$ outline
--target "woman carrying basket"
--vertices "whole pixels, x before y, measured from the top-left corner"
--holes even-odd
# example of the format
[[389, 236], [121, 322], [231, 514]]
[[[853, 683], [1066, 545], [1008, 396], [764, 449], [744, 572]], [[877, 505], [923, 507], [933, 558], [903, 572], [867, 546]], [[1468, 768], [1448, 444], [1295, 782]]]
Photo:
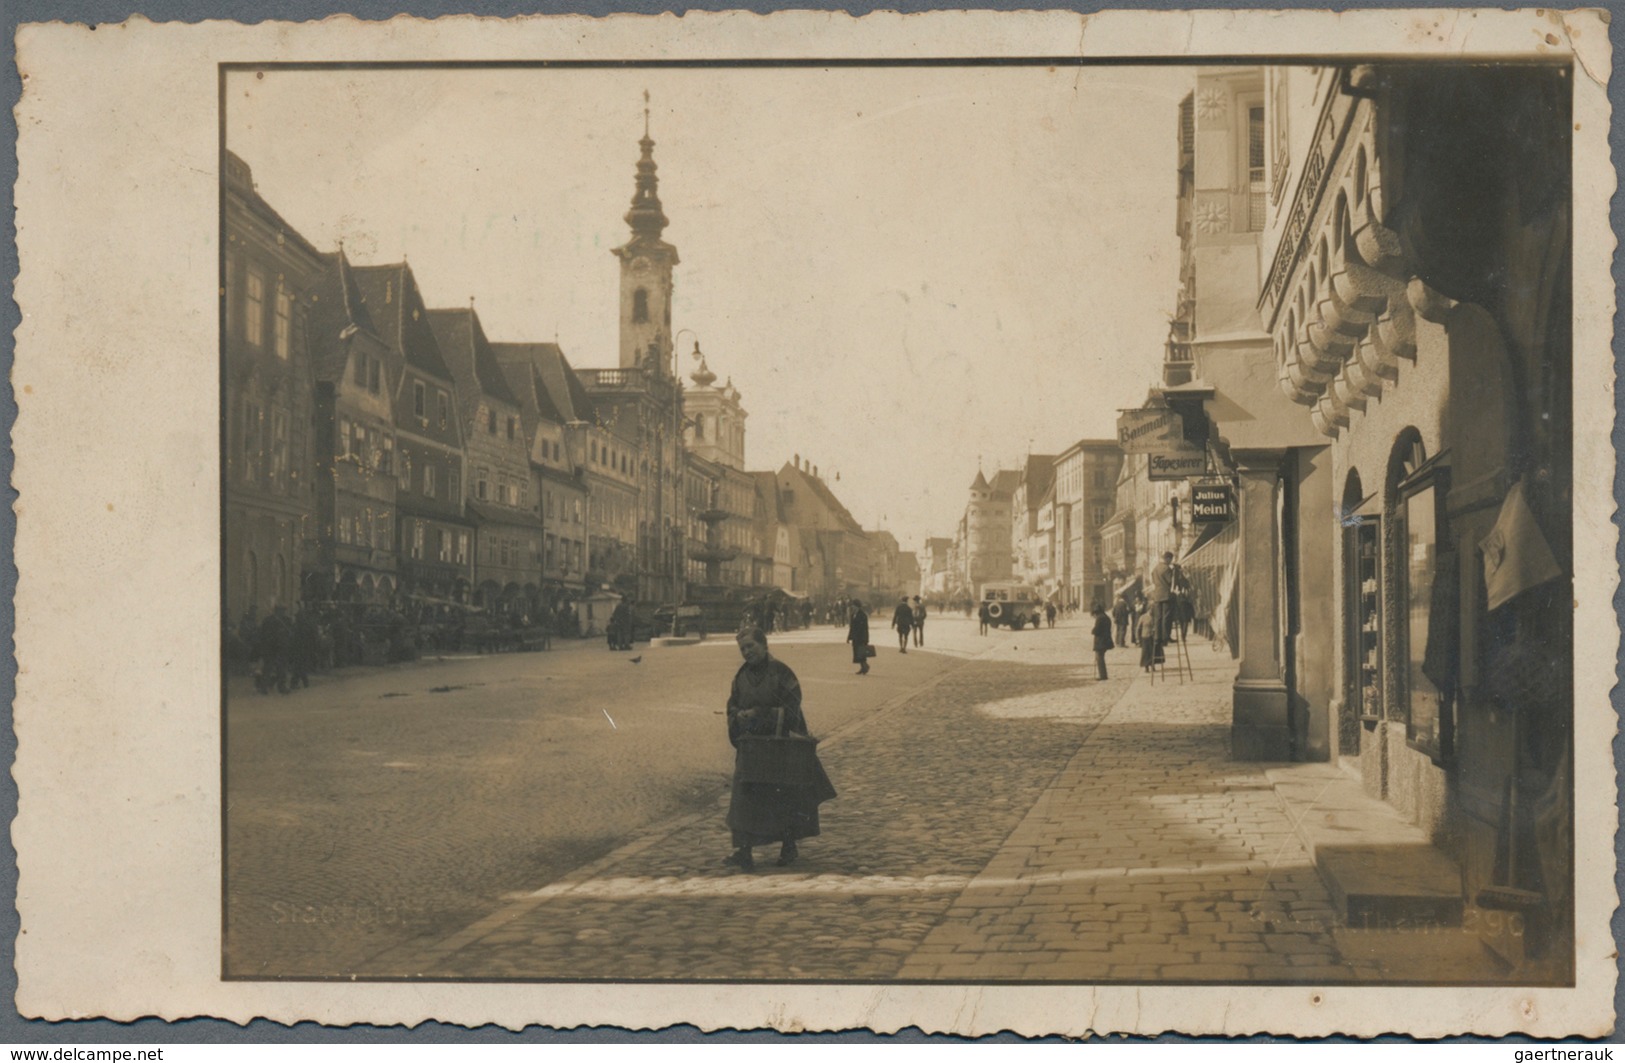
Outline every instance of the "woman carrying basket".
[[[779, 843], [778, 865], [792, 864], [798, 854], [796, 839], [819, 835], [818, 805], [837, 794], [817, 759], [801, 707], [801, 691], [795, 672], [768, 653], [765, 634], [759, 627], [749, 627], [739, 633], [738, 642], [744, 661], [734, 678], [727, 706], [728, 735], [737, 752], [727, 821], [735, 850], [724, 862], [747, 872], [754, 869], [752, 846]], [[795, 745], [795, 749], [767, 750], [768, 746]], [[784, 737], [800, 740], [789, 743], [765, 741]], [[795, 755], [782, 761], [778, 757], [787, 753]]]

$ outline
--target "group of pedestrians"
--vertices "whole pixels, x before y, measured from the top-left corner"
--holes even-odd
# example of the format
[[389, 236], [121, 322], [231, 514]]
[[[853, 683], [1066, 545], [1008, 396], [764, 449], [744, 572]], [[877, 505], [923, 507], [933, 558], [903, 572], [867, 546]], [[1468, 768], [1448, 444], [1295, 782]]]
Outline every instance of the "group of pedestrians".
[[262, 695], [274, 690], [285, 695], [297, 687], [309, 687], [309, 673], [316, 668], [321, 648], [322, 636], [312, 610], [301, 602], [291, 619], [285, 606], [277, 605], [264, 619], [256, 620], [254, 610], [250, 609], [239, 628], [239, 638], [249, 647], [250, 663], [255, 665], [254, 680], [256, 690]]
[[898, 634], [901, 652], [906, 654], [911, 636], [916, 647], [923, 647], [923, 639], [926, 617], [926, 608], [920, 597], [916, 595], [912, 600], [912, 605], [907, 597], [901, 598], [894, 611], [892, 626]]

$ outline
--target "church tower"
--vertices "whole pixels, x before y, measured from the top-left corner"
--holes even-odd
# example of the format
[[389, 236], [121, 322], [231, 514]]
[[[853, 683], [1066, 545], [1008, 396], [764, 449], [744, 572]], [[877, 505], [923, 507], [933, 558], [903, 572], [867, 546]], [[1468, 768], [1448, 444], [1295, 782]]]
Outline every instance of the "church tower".
[[641, 155], [636, 167], [635, 192], [625, 219], [631, 230], [631, 240], [611, 252], [621, 260], [620, 338], [619, 362], [620, 368], [652, 367], [661, 378], [672, 379], [674, 374], [671, 340], [671, 316], [674, 267], [679, 263], [677, 249], [660, 238], [668, 222], [660, 204], [653, 148], [655, 144], [649, 134], [649, 94], [645, 91], [645, 134], [640, 141]]

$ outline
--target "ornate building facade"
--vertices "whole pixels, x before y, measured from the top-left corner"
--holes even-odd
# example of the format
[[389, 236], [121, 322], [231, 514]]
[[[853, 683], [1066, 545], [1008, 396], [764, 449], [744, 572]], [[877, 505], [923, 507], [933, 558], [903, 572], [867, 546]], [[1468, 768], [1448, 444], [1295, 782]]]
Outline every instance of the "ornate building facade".
[[1484, 943], [1537, 981], [1563, 981], [1572, 957], [1572, 478], [1569, 109], [1567, 66], [1372, 65], [1201, 70], [1181, 118], [1184, 277], [1180, 296], [1188, 379], [1161, 389], [1169, 405], [1211, 426], [1210, 445], [1237, 495], [1239, 568], [1233, 612], [1237, 660], [1231, 746], [1239, 758], [1331, 760], [1346, 766], [1459, 864], [1459, 914], [1508, 875], [1529, 901], [1517, 920], [1477, 921]]

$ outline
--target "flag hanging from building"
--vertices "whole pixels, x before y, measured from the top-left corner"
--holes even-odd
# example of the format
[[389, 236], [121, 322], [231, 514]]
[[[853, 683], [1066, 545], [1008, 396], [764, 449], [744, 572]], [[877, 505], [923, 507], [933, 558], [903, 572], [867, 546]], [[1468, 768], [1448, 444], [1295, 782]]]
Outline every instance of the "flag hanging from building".
[[1483, 556], [1488, 609], [1494, 610], [1522, 592], [1561, 575], [1561, 571], [1525, 499], [1521, 481], [1512, 486], [1504, 500], [1494, 528], [1478, 545]]

